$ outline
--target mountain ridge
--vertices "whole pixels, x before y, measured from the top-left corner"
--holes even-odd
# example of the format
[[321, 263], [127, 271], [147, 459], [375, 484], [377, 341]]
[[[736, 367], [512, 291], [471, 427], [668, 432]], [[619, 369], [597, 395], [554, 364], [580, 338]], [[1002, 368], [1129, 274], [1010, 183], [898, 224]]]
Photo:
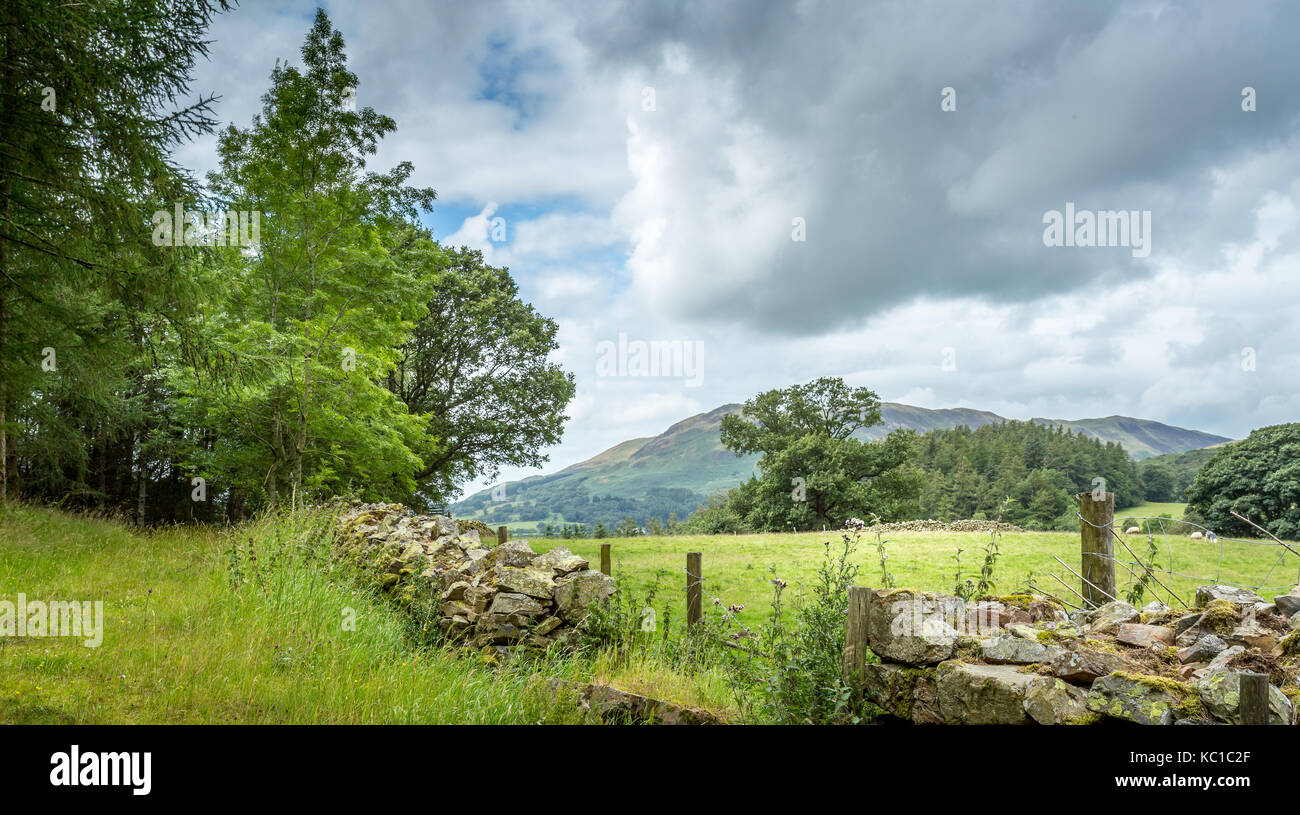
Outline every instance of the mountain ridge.
[[[729, 403], [675, 422], [659, 435], [627, 440], [557, 472], [505, 483], [505, 500], [493, 501], [488, 488], [453, 504], [452, 510], [458, 517], [490, 519], [498, 523], [565, 523], [599, 505], [599, 515], [611, 517], [665, 515], [676, 511], [682, 518], [706, 496], [737, 485], [753, 474], [759, 455], [738, 457], [721, 446], [719, 435], [721, 417], [741, 411], [741, 403]], [[1113, 416], [1072, 420], [1037, 418], [1027, 420], [1041, 425], [1060, 426], [1092, 438], [1121, 443], [1135, 460], [1207, 447], [1231, 441], [1225, 437], [1133, 417]], [[919, 433], [962, 426], [977, 428], [987, 424], [1014, 421], [993, 412], [969, 408], [930, 409], [886, 401], [882, 406], [882, 423], [856, 432], [855, 437], [878, 441], [897, 429], [911, 429]]]

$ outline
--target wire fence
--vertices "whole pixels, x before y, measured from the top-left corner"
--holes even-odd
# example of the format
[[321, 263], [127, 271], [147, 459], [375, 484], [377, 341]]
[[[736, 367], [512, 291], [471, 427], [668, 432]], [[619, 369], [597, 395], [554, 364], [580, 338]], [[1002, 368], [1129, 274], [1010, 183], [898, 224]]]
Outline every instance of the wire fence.
[[[1300, 555], [1296, 549], [1279, 540], [1251, 539], [1221, 536], [1210, 529], [1194, 522], [1155, 516], [1134, 516], [1117, 519], [1106, 525], [1095, 524], [1077, 512], [1080, 522], [1096, 529], [1108, 529], [1132, 560], [1113, 553], [1109, 556], [1095, 554], [1089, 555], [1111, 561], [1127, 570], [1135, 581], [1143, 581], [1143, 575], [1168, 575], [1172, 584], [1174, 577], [1205, 585], [1225, 585], [1259, 592], [1285, 590], [1300, 582], [1300, 563], [1297, 563], [1296, 580], [1270, 586], [1269, 581], [1282, 574], [1278, 569], [1286, 569], [1287, 554]], [[1224, 549], [1231, 545], [1271, 547], [1277, 550], [1277, 555], [1257, 582], [1253, 583], [1224, 578]], [[1217, 545], [1216, 571], [1213, 577], [1180, 571], [1176, 562], [1174, 542], [1178, 538], [1180, 545], [1194, 546]], [[1160, 568], [1154, 557], [1150, 562], [1144, 562], [1131, 548], [1127, 539], [1117, 531], [1116, 523], [1142, 523], [1149, 549], [1155, 545], [1157, 534], [1151, 530], [1158, 525], [1163, 542], [1163, 551], [1167, 561], [1167, 568]], [[1189, 536], [1171, 533], [1165, 524], [1177, 524], [1179, 528], [1193, 528], [1202, 534], [1201, 542], [1193, 543]], [[1157, 583], [1171, 596], [1186, 605], [1172, 590], [1156, 579]]]

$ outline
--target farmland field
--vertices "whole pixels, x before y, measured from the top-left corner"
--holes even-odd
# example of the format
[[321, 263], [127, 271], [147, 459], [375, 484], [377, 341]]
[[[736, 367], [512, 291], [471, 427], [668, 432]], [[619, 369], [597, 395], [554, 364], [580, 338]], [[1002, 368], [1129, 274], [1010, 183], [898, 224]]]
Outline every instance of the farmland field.
[[[563, 543], [598, 566], [601, 542], [611, 543], [613, 575], [639, 592], [657, 584], [656, 610], [670, 599], [675, 620], [684, 615], [685, 552], [701, 551], [707, 607], [715, 596], [725, 604], [745, 605], [739, 619], [748, 625], [761, 621], [771, 601], [770, 566], [776, 566], [775, 575], [790, 584], [786, 600], [811, 585], [828, 540], [838, 547], [839, 535], [824, 533], [767, 534], [657, 537], [576, 541], [532, 540], [537, 551]], [[1161, 566], [1184, 574], [1255, 585], [1293, 585], [1300, 576], [1300, 559], [1276, 546], [1225, 543], [1221, 562], [1219, 545], [1193, 541], [1185, 536], [1156, 537]], [[988, 533], [895, 532], [886, 537], [887, 565], [896, 585], [951, 593], [957, 568], [955, 557], [960, 549], [963, 577], [978, 577]], [[1079, 533], [1055, 532], [1020, 532], [1002, 534], [995, 578], [998, 595], [1025, 589], [1029, 581], [1071, 603], [1078, 599], [1048, 575], [1053, 572], [1079, 590], [1079, 582], [1052, 558], [1056, 555], [1077, 571], [1081, 554]], [[869, 532], [863, 535], [852, 561], [861, 567], [858, 585], [881, 586], [876, 537]], [[1169, 586], [1190, 604], [1197, 582], [1180, 576]], [[1121, 593], [1133, 579], [1121, 568], [1117, 568], [1117, 582]], [[1145, 558], [1146, 538], [1128, 541]], [[1167, 595], [1156, 586], [1156, 595], [1167, 600]]]
[[[686, 678], [650, 657], [638, 662], [560, 660], [520, 672], [496, 672], [455, 649], [415, 648], [403, 637], [400, 620], [388, 605], [319, 569], [276, 559], [272, 538], [303, 529], [292, 516], [273, 527], [261, 522], [237, 529], [241, 540], [256, 538], [266, 558], [264, 575], [235, 589], [230, 582], [226, 533], [201, 527], [138, 531], [120, 524], [29, 507], [13, 507], [0, 514], [0, 599], [103, 599], [106, 617], [102, 647], [88, 648], [70, 638], [0, 637], [0, 723], [205, 723], [566, 722], [579, 720], [573, 706], [529, 684], [530, 672], [597, 680], [726, 713], [732, 705], [724, 676], [712, 668]], [[653, 606], [679, 630], [684, 616], [685, 552], [702, 552], [706, 596], [745, 607], [739, 619], [751, 627], [764, 619], [771, 596], [771, 568], [790, 585], [785, 600], [795, 600], [812, 585], [830, 533], [531, 541], [538, 552], [563, 543], [598, 566], [601, 542], [611, 544], [614, 576], [638, 598], [657, 584]], [[977, 576], [988, 534], [904, 532], [892, 534], [884, 544], [896, 585], [951, 592], [959, 549], [964, 576]], [[1218, 546], [1176, 538], [1160, 542], [1162, 562], [1172, 553], [1176, 570], [1238, 582], [1283, 585], [1295, 581], [1300, 560], [1274, 546], [1225, 544], [1220, 568]], [[1068, 577], [1053, 555], [1075, 566], [1080, 555], [1077, 533], [1021, 532], [1001, 536], [996, 594], [1022, 590], [1032, 576], [1042, 588], [1072, 599], [1047, 573]], [[862, 567], [858, 585], [881, 586], [875, 535], [867, 533], [851, 560]], [[356, 631], [341, 630], [339, 612], [347, 606], [357, 613]], [[1195, 583], [1178, 577], [1173, 588], [1190, 601]]]
[[1115, 515], [1116, 519], [1140, 517], [1156, 517], [1167, 514], [1174, 519], [1182, 519], [1187, 506], [1186, 502], [1168, 502], [1166, 503], [1145, 503], [1126, 509], [1116, 510]]

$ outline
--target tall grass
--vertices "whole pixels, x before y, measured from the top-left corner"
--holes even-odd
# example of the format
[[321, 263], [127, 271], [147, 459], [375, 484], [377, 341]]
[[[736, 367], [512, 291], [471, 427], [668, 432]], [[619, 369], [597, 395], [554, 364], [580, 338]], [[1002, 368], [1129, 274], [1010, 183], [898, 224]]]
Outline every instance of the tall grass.
[[528, 671], [486, 666], [475, 656], [449, 649], [420, 648], [407, 635], [402, 618], [383, 600], [357, 588], [329, 565], [327, 520], [316, 512], [264, 517], [246, 526], [226, 530], [179, 528], [140, 532], [112, 522], [17, 506], [0, 514], [0, 598], [13, 600], [20, 591], [30, 599], [104, 600], [104, 642], [93, 650], [70, 638], [0, 638], [0, 721], [92, 723], [548, 723], [581, 721], [582, 713], [571, 701], [530, 680]]

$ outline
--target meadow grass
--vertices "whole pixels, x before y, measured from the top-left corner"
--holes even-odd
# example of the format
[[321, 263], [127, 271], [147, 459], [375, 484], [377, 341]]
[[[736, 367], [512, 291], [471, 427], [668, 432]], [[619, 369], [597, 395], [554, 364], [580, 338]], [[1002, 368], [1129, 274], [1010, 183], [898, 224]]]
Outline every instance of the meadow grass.
[[[231, 533], [192, 527], [139, 532], [115, 523], [20, 506], [0, 514], [0, 599], [83, 600], [104, 600], [105, 616], [103, 645], [89, 649], [73, 638], [0, 638], [0, 723], [550, 723], [582, 720], [573, 702], [529, 682], [528, 672], [493, 670], [460, 651], [414, 648], [391, 607], [310, 562], [314, 530], [310, 517], [259, 523], [237, 530], [241, 540], [262, 548], [259, 576], [237, 587], [230, 582], [226, 559]], [[356, 610], [355, 631], [343, 628], [344, 612]]]
[[1125, 509], [1115, 511], [1115, 519], [1121, 519], [1139, 517], [1156, 517], [1167, 514], [1174, 519], [1182, 519], [1188, 503], [1182, 502], [1152, 502], [1138, 505]]
[[[13, 504], [0, 510], [0, 599], [104, 600], [104, 644], [88, 649], [76, 638], [0, 637], [0, 723], [561, 723], [589, 721], [567, 693], [549, 691], [536, 677], [597, 681], [739, 719], [740, 705], [723, 666], [707, 659], [684, 667], [678, 650], [684, 613], [685, 553], [702, 551], [707, 612], [719, 614], [711, 599], [744, 607], [740, 622], [754, 628], [767, 618], [774, 575], [788, 582], [787, 605], [809, 592], [828, 541], [838, 546], [837, 533], [731, 535], [531, 542], [537, 552], [563, 543], [598, 566], [601, 542], [611, 543], [615, 576], [636, 601], [653, 590], [659, 630], [630, 651], [602, 648], [575, 655], [550, 654], [491, 665], [472, 652], [418, 646], [407, 634], [408, 622], [387, 602], [362, 590], [328, 560], [324, 513], [298, 513], [233, 528], [175, 527], [142, 532], [115, 522]], [[961, 549], [963, 577], [978, 576], [987, 533], [895, 532], [883, 541], [895, 585], [949, 592], [956, 581], [954, 555]], [[1178, 537], [1158, 540], [1161, 566], [1240, 583], [1284, 585], [1297, 580], [1298, 558], [1273, 546], [1227, 544], [1219, 561], [1219, 546]], [[1079, 559], [1078, 533], [1018, 532], [1001, 535], [995, 594], [1018, 592], [1033, 582], [1071, 601], [1077, 599], [1046, 575], [1052, 571], [1078, 587], [1052, 555], [1075, 567]], [[875, 534], [867, 530], [852, 559], [860, 568], [858, 585], [882, 586]], [[1180, 576], [1171, 584], [1189, 602], [1197, 582]], [[1145, 538], [1129, 544], [1145, 556]], [[355, 626], [344, 626], [349, 608], [355, 612]], [[1120, 591], [1132, 579], [1120, 569]], [[1146, 598], [1167, 596], [1157, 586]]]
[[[598, 566], [601, 543], [610, 543], [613, 575], [638, 593], [657, 586], [655, 607], [679, 620], [685, 614], [685, 553], [701, 551], [706, 608], [717, 598], [725, 605], [744, 605], [739, 621], [752, 627], [768, 616], [774, 576], [789, 583], [785, 602], [795, 601], [811, 587], [816, 569], [823, 560], [826, 542], [839, 546], [837, 532], [696, 536], [646, 537], [604, 540], [532, 541], [538, 551], [563, 543]], [[1187, 536], [1156, 536], [1158, 567], [1190, 575], [1249, 585], [1294, 585], [1300, 578], [1300, 559], [1276, 546], [1224, 543], [1220, 562], [1220, 545], [1190, 540]], [[978, 577], [989, 534], [968, 532], [893, 532], [883, 537], [888, 569], [896, 586], [952, 593], [957, 582], [955, 557], [960, 549], [963, 577]], [[1078, 591], [1081, 583], [1052, 558], [1056, 556], [1078, 571], [1080, 559], [1080, 535], [1076, 532], [1014, 532], [1000, 535], [995, 594], [1017, 593], [1027, 588], [1030, 580], [1041, 589], [1076, 605], [1080, 600], [1048, 574], [1056, 574]], [[883, 586], [875, 535], [868, 528], [851, 559], [860, 569], [856, 584], [874, 587]], [[1199, 580], [1155, 575], [1187, 603], [1192, 603]], [[1133, 536], [1126, 543], [1145, 561], [1148, 543], [1146, 537]], [[1116, 567], [1117, 586], [1121, 594], [1134, 578], [1121, 567]], [[1180, 606], [1153, 583], [1145, 600], [1156, 598]], [[1133, 560], [1117, 544], [1118, 558]]]

